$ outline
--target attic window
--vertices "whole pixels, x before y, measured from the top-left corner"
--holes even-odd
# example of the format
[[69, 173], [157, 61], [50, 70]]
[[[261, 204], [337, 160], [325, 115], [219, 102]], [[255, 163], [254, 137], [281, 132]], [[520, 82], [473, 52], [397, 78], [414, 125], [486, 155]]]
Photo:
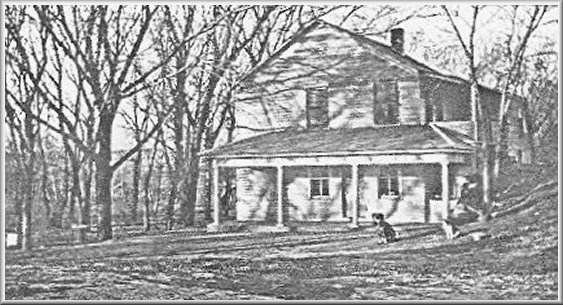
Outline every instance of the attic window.
[[328, 87], [324, 86], [325, 87], [320, 87], [306, 88], [306, 100], [307, 128], [323, 128], [328, 126]]
[[393, 80], [389, 81], [374, 82], [373, 89], [374, 125], [398, 124], [398, 113], [399, 109], [398, 100], [398, 93], [397, 82]]

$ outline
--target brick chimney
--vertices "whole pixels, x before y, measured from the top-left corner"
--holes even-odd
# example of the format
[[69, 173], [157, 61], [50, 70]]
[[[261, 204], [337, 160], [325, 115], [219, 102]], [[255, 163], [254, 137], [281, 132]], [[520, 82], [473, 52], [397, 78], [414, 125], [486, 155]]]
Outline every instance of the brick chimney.
[[400, 28], [395, 28], [390, 30], [391, 35], [391, 39], [390, 40], [392, 49], [399, 53], [403, 54], [404, 52], [404, 29]]

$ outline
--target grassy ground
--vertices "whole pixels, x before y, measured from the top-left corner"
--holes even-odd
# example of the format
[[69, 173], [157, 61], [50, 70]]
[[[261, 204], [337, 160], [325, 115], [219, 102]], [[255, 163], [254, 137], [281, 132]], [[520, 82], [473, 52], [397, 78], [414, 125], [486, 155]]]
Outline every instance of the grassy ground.
[[6, 254], [6, 299], [224, 299], [340, 299], [401, 300], [472, 299], [503, 300], [558, 299], [558, 212], [557, 193], [552, 186], [538, 191], [530, 201], [514, 210], [515, 201], [508, 198], [499, 207], [503, 214], [486, 224], [471, 223], [461, 226], [463, 232], [486, 231], [491, 237], [477, 241], [467, 236], [454, 240], [446, 240], [439, 227], [434, 225], [405, 226], [397, 227], [401, 240], [392, 244], [378, 244], [369, 228], [353, 232], [323, 232], [263, 234], [250, 233], [206, 234], [188, 231], [126, 238], [115, 241], [76, 246], [47, 247], [28, 253], [10, 249]]

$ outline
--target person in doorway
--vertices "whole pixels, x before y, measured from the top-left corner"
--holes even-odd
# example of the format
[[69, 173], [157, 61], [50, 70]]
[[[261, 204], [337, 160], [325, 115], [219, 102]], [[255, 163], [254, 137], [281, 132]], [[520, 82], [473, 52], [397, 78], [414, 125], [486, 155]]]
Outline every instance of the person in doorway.
[[377, 236], [382, 237], [386, 244], [387, 243], [393, 242], [397, 241], [397, 238], [396, 233], [392, 226], [384, 220], [384, 215], [381, 213], [373, 213], [372, 218], [376, 227], [376, 232]]

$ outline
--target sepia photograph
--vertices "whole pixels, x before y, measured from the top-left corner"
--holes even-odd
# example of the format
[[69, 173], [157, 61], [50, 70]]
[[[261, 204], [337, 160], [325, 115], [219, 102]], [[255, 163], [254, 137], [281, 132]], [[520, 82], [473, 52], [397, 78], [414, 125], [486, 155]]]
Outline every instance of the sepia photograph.
[[1, 302], [72, 301], [284, 301], [561, 301], [560, 271], [559, 132], [559, 89], [562, 5], [560, 1], [518, 2], [437, 1], [253, 2], [94, 2], [2, 1], [3, 65], [1, 163], [2, 251]]

